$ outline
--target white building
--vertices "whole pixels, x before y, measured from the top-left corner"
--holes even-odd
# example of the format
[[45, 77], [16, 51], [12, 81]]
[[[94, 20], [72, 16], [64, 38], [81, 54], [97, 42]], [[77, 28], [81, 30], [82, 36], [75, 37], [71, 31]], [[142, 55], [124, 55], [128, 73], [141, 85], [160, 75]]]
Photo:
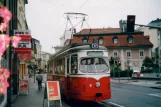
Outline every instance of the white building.
[[70, 30], [65, 30], [64, 35], [58, 39], [60, 39], [60, 45], [59, 46], [55, 46], [54, 49], [55, 49], [55, 53], [59, 51], [64, 47], [70, 43], [71, 42], [67, 40], [70, 40], [72, 35], [72, 31]]
[[[161, 33], [160, 35], [161, 31], [157, 30], [158, 29], [152, 28], [143, 27], [138, 29], [141, 31], [143, 31], [145, 36], [149, 36], [150, 38], [149, 39], [152, 44], [153, 44], [152, 53], [153, 58], [155, 55], [155, 51], [158, 46], [160, 46], [160, 41], [161, 37], [160, 39]], [[157, 18], [158, 19], [152, 21], [147, 25], [152, 26], [161, 27], [161, 19]]]

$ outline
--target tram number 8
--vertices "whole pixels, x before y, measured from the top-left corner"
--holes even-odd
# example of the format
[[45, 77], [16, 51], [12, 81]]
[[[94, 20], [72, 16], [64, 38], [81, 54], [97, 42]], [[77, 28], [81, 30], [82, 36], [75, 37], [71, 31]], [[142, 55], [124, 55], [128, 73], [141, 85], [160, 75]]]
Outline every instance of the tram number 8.
[[98, 43], [92, 43], [91, 46], [92, 49], [98, 49], [99, 47]]

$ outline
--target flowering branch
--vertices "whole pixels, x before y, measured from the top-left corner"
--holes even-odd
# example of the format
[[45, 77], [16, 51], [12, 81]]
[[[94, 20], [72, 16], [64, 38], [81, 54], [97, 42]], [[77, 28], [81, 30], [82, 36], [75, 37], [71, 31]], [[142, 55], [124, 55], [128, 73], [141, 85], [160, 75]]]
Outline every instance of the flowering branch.
[[[0, 59], [1, 61], [1, 57], [4, 53], [8, 47], [11, 40], [12, 44], [12, 46], [15, 47], [17, 47], [18, 43], [21, 39], [22, 38], [18, 35], [16, 35], [10, 38], [9, 35], [6, 34], [0, 34]], [[8, 24], [11, 19], [12, 15], [10, 11], [6, 8], [8, 7], [3, 7], [5, 8], [0, 8], [0, 31], [3, 33], [5, 31], [6, 31]], [[10, 73], [7, 68], [2, 68], [0, 65], [0, 94], [5, 94], [7, 91], [8, 86], [9, 88], [9, 83], [7, 81], [8, 77], [9, 79]]]

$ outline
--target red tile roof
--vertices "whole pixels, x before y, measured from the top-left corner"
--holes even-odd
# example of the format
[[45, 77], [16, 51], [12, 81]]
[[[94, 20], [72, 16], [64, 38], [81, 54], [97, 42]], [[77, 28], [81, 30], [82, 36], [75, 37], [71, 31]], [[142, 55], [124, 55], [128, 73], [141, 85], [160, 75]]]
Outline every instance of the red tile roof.
[[[108, 35], [102, 36], [104, 40], [103, 44], [102, 45], [102, 46], [109, 47], [153, 47], [153, 44], [148, 40], [150, 39], [142, 34], [134, 34], [136, 35], [132, 35], [133, 39], [133, 43], [129, 44], [131, 43], [128, 43], [128, 38], [127, 40], [128, 35], [116, 35], [118, 38], [118, 43], [116, 44], [114, 44], [113, 39], [114, 35]], [[106, 32], [103, 32], [102, 29], [93, 29], [93, 33], [92, 31], [93, 34], [108, 33], [116, 33], [120, 32], [119, 30], [121, 29], [117, 28], [108, 28]], [[81, 43], [83, 38], [84, 37], [79, 36], [75, 36], [71, 41], [71, 43]], [[89, 38], [88, 42], [91, 43], [93, 40], [94, 37], [97, 41], [95, 42], [98, 42], [98, 37], [101, 37], [99, 36], [89, 36]], [[81, 32], [85, 34], [89, 34], [90, 29], [83, 29]]]
[[[120, 33], [120, 28], [93, 28], [91, 29], [84, 29], [77, 33], [78, 34], [90, 34], [88, 33], [92, 34], [96, 34], [105, 33]], [[92, 32], [90, 33], [90, 30]]]

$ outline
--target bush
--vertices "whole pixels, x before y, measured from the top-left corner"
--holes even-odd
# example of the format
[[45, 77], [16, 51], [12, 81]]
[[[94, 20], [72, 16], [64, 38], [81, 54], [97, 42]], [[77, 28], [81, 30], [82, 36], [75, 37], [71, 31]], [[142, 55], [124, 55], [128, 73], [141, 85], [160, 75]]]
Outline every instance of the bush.
[[119, 77], [120, 74], [120, 77], [132, 77], [133, 70], [121, 70], [117, 71], [111, 72], [111, 77]]

